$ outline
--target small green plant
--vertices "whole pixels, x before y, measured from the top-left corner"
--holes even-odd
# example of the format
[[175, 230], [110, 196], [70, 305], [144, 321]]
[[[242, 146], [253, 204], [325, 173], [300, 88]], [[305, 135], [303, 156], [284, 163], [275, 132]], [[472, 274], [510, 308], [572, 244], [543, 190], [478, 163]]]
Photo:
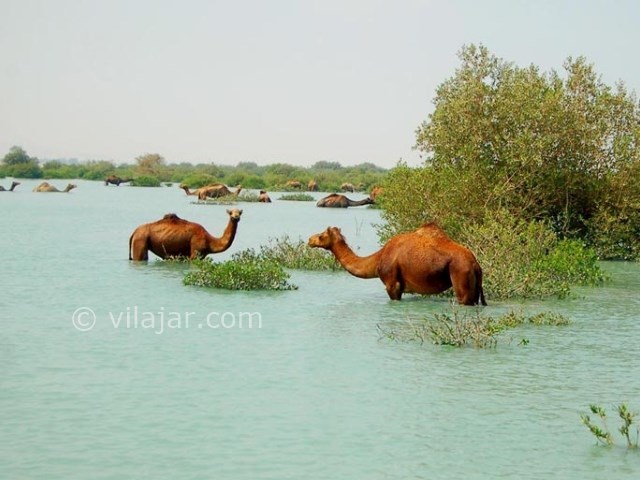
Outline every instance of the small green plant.
[[[509, 329], [515, 328], [524, 324], [559, 326], [566, 325], [570, 322], [565, 316], [552, 312], [543, 312], [530, 316], [515, 311], [511, 311], [496, 319], [482, 313], [481, 307], [473, 310], [452, 305], [452, 313], [435, 313], [432, 318], [426, 318], [416, 323], [409, 321], [398, 330], [390, 331], [385, 331], [378, 325], [381, 336], [394, 340], [417, 341], [423, 342], [428, 341], [434, 344], [461, 347], [469, 345], [478, 348], [489, 348], [497, 346], [497, 335]], [[522, 339], [518, 345], [525, 346], [529, 344], [529, 339]]]
[[287, 235], [274, 239], [270, 239], [270, 243], [260, 247], [262, 256], [267, 259], [274, 261], [286, 268], [304, 270], [327, 271], [336, 271], [342, 269], [341, 265], [337, 262], [334, 256], [325, 250], [314, 248], [310, 248], [304, 241], [300, 239], [296, 242], [292, 241]]
[[231, 260], [219, 263], [208, 259], [194, 261], [197, 270], [187, 273], [183, 280], [184, 284], [204, 287], [234, 290], [293, 290], [299, 288], [288, 282], [290, 275], [275, 261], [257, 253], [251, 248], [234, 254]]
[[[607, 424], [607, 418], [606, 411], [600, 406], [592, 404], [589, 407], [592, 414], [596, 415], [600, 420], [602, 427], [593, 422], [588, 414], [581, 414], [581, 421], [590, 431], [595, 436], [597, 443], [608, 446], [612, 446], [615, 442]], [[635, 440], [632, 436], [630, 427], [634, 424], [634, 419], [638, 414], [630, 411], [626, 403], [623, 403], [615, 407], [622, 422], [621, 427], [617, 430], [624, 436], [628, 448], [632, 448], [637, 449], [639, 445], [640, 429], [636, 423], [635, 434]]]
[[291, 194], [285, 194], [280, 196], [278, 200], [297, 201], [315, 201], [314, 197], [308, 194], [304, 193], [293, 193]]

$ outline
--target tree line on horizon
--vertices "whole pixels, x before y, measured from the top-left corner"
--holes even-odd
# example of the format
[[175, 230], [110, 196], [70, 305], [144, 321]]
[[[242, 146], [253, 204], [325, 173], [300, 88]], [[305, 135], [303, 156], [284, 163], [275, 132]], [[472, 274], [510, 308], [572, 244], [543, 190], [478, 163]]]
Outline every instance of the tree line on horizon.
[[156, 153], [147, 153], [136, 158], [134, 164], [115, 164], [109, 161], [99, 160], [69, 163], [62, 160], [49, 160], [42, 162], [34, 157], [30, 157], [22, 147], [14, 145], [3, 158], [0, 167], [0, 177], [59, 179], [78, 179], [102, 181], [109, 176], [114, 175], [124, 179], [132, 179], [132, 186], [159, 186], [164, 183], [175, 183], [187, 185], [191, 188], [197, 188], [212, 183], [224, 183], [232, 186], [241, 185], [247, 189], [294, 190], [287, 182], [292, 181], [300, 182], [302, 190], [306, 190], [309, 181], [314, 179], [320, 191], [339, 191], [342, 183], [351, 183], [358, 191], [369, 191], [373, 186], [381, 184], [389, 170], [369, 162], [365, 162], [354, 166], [342, 166], [339, 162], [329, 161], [318, 161], [308, 168], [284, 163], [278, 163], [262, 166], [254, 162], [240, 162], [235, 166], [210, 163], [191, 164], [187, 162], [175, 163], [167, 163], [161, 155]]

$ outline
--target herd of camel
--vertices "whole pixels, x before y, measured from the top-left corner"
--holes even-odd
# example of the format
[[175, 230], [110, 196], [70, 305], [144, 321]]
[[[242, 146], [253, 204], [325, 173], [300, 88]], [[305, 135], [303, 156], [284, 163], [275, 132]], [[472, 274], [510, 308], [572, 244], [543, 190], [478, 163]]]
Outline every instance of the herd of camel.
[[[437, 294], [453, 288], [457, 301], [463, 305], [486, 305], [482, 284], [482, 270], [474, 254], [466, 247], [450, 239], [444, 231], [434, 223], [427, 223], [414, 231], [393, 236], [378, 252], [362, 257], [357, 255], [349, 246], [339, 228], [333, 226], [308, 238], [308, 247], [321, 248], [331, 252], [339, 263], [352, 275], [361, 278], [378, 278], [382, 281], [391, 300], [400, 300], [404, 293], [427, 294]], [[172, 213], [164, 215], [160, 220], [138, 226], [129, 237], [129, 261], [147, 261], [149, 251], [161, 258], [185, 257], [191, 259], [200, 258], [227, 250], [233, 243], [242, 213], [242, 209], [227, 209], [228, 221], [221, 237], [213, 237], [202, 225], [182, 219]], [[192, 192], [185, 186], [181, 186], [188, 195], [197, 195], [200, 199], [200, 192], [207, 192], [204, 197], [240, 194], [241, 186], [232, 192], [223, 184], [214, 184]], [[71, 183], [62, 191], [44, 181], [33, 190], [39, 192], [68, 192], [77, 186]], [[373, 190], [367, 199], [357, 202], [347, 199], [347, 206], [362, 205], [374, 203], [376, 195], [381, 193]], [[346, 197], [335, 193], [318, 201], [318, 206], [331, 206], [329, 198]], [[20, 183], [14, 181], [9, 189], [0, 186], [0, 191], [13, 191]], [[267, 193], [261, 190], [261, 196]]]

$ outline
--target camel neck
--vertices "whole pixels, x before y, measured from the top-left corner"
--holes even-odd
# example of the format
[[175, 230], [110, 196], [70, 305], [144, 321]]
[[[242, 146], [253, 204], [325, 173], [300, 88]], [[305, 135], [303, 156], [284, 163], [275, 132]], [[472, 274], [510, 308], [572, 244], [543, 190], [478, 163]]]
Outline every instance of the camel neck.
[[344, 240], [340, 240], [333, 245], [331, 250], [340, 264], [351, 274], [360, 278], [378, 278], [377, 269], [381, 252], [380, 250], [368, 256], [362, 257], [355, 254], [352, 249], [348, 246]]
[[224, 251], [230, 247], [235, 237], [237, 229], [238, 221], [236, 220], [230, 219], [224, 231], [222, 236], [218, 238], [209, 235], [209, 246], [212, 253], [219, 253]]

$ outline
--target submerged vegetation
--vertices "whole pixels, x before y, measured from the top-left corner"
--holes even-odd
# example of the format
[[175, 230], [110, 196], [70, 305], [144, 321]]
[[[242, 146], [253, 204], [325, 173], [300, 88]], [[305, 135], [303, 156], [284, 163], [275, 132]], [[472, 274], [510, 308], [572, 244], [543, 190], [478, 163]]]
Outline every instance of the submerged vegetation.
[[315, 201], [314, 197], [308, 194], [304, 193], [292, 193], [288, 194], [280, 195], [279, 200], [292, 201]]
[[[615, 442], [607, 423], [607, 415], [605, 410], [600, 406], [593, 404], [589, 406], [591, 413], [597, 416], [600, 420], [601, 426], [595, 423], [588, 414], [581, 414], [581, 421], [590, 431], [596, 439], [597, 443], [608, 446], [613, 446]], [[640, 427], [634, 421], [638, 414], [630, 411], [626, 403], [623, 403], [615, 407], [622, 424], [618, 430], [624, 438], [628, 448], [638, 449], [640, 433]], [[633, 434], [632, 425], [635, 425], [635, 435]]]
[[186, 285], [233, 290], [294, 290], [298, 287], [288, 282], [290, 275], [275, 261], [257, 253], [251, 248], [234, 254], [230, 260], [223, 262], [215, 262], [209, 259], [195, 260], [191, 263], [198, 269], [187, 273], [182, 281]]
[[[444, 345], [456, 347], [471, 346], [478, 348], [497, 347], [498, 335], [507, 330], [527, 324], [539, 326], [543, 325], [560, 326], [569, 324], [569, 320], [562, 315], [552, 312], [543, 312], [528, 316], [522, 313], [511, 311], [498, 318], [494, 318], [484, 314], [480, 308], [472, 309], [461, 308], [454, 305], [451, 314], [441, 313], [435, 313], [431, 318], [427, 317], [416, 321], [408, 321], [402, 324], [395, 329], [386, 329], [378, 325], [378, 329], [382, 337], [392, 340], [428, 342], [438, 345]], [[528, 344], [528, 340], [523, 340], [520, 344]]]

